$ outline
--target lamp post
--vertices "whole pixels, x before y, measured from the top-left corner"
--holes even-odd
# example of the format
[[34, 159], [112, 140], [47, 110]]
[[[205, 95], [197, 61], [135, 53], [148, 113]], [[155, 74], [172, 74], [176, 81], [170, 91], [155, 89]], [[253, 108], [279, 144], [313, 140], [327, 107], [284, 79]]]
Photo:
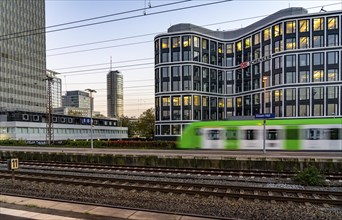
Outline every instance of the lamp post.
[[91, 134], [91, 150], [93, 150], [93, 126], [92, 111], [93, 109], [92, 108], [93, 104], [92, 99], [92, 93], [96, 93], [98, 91], [91, 89], [90, 90], [89, 88], [84, 91], [88, 91], [90, 94], [90, 118]]
[[[267, 76], [264, 76], [263, 79], [264, 94], [263, 103], [263, 114], [267, 113], [266, 112], [266, 90], [267, 78], [268, 80]], [[266, 151], [266, 119], [264, 116], [263, 123], [263, 152], [265, 155]]]

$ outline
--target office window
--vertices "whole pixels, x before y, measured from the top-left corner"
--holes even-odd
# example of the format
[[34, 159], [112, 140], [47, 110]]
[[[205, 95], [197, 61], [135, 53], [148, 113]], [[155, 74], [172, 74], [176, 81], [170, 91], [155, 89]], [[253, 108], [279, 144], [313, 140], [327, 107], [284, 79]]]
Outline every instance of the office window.
[[313, 88], [312, 89], [313, 99], [315, 100], [324, 99], [324, 88], [322, 87], [315, 87]]
[[251, 46], [251, 38], [246, 38], [244, 41], [244, 46], [245, 50], [246, 48], [250, 48]]
[[183, 80], [183, 91], [193, 90], [192, 89], [192, 81], [190, 80]]
[[162, 92], [165, 92], [170, 91], [170, 83], [168, 82], [162, 82]]
[[324, 81], [324, 70], [314, 70], [313, 73], [313, 82], [320, 82]]
[[278, 74], [274, 74], [274, 85], [278, 85], [282, 84], [282, 74], [280, 73], [276, 73]]
[[285, 67], [295, 67], [296, 65], [296, 56], [294, 55], [287, 55], [286, 57], [285, 55], [286, 64], [285, 62]]
[[180, 61], [180, 52], [179, 52], [175, 51], [177, 52], [172, 52], [172, 54], [171, 61], [174, 62]]
[[180, 37], [173, 37], [172, 40], [172, 48], [179, 48], [180, 46]]
[[270, 64], [271, 64], [270, 60], [267, 60], [263, 62], [264, 66], [264, 72], [269, 72], [270, 70]]
[[309, 66], [310, 64], [310, 54], [300, 54], [299, 57], [299, 66]]
[[191, 106], [191, 96], [183, 96], [183, 106]]
[[206, 39], [202, 39], [202, 49], [208, 50], [208, 40]]
[[269, 44], [265, 45], [264, 44], [263, 52], [264, 56], [269, 56], [271, 53], [271, 45]]
[[194, 106], [200, 106], [201, 100], [200, 101], [200, 96], [194, 96]]
[[181, 100], [180, 96], [176, 96], [178, 97], [172, 97], [172, 102], [173, 106], [180, 106], [181, 104]]
[[299, 107], [299, 116], [310, 116], [309, 109], [310, 108], [309, 105], [304, 104], [300, 104]]
[[289, 38], [287, 39], [286, 40], [286, 50], [296, 49], [296, 38]]
[[233, 44], [227, 44], [226, 47], [226, 53], [229, 54], [233, 53]]
[[313, 20], [313, 30], [316, 31], [320, 31], [324, 30], [324, 18], [316, 18], [314, 19]]
[[292, 88], [294, 89], [287, 89], [285, 90], [286, 94], [285, 100], [288, 101], [296, 100], [296, 89]]
[[233, 98], [227, 98], [227, 102], [226, 100], [227, 104], [227, 108], [232, 108], [233, 106]]
[[309, 48], [310, 39], [309, 41], [310, 38], [308, 37], [300, 37], [299, 42], [300, 40], [299, 44], [299, 48], [302, 49]]
[[338, 51], [334, 51], [332, 52], [328, 52], [327, 55], [327, 63], [330, 64], [338, 64], [339, 55]]
[[277, 52], [281, 52], [283, 50], [282, 41], [283, 40], [278, 40], [280, 41], [276, 41], [274, 45], [274, 51]]
[[162, 107], [165, 107], [170, 106], [170, 97], [162, 97]]
[[309, 20], [300, 20], [299, 23], [299, 30], [301, 33], [305, 32], [309, 32]]
[[330, 99], [337, 99], [339, 96], [339, 87], [337, 86], [328, 86], [327, 89], [327, 98]]
[[270, 28], [266, 28], [268, 29], [263, 30], [263, 40], [266, 41], [270, 39], [271, 37], [271, 33]]
[[194, 36], [193, 42], [194, 48], [200, 48], [200, 41], [199, 37]]
[[313, 116], [323, 116], [324, 114], [323, 108], [323, 104], [314, 104], [313, 107], [314, 112], [313, 110]]
[[308, 88], [299, 88], [299, 100], [309, 100], [310, 96], [310, 89]]
[[310, 82], [309, 71], [300, 71], [299, 74], [299, 82], [302, 83]]
[[296, 83], [296, 72], [292, 71], [290, 72], [286, 72], [285, 75], [285, 79], [287, 84], [294, 83]]
[[182, 39], [183, 48], [186, 48], [191, 46], [191, 37], [189, 36], [183, 36]]
[[338, 17], [332, 17], [328, 18], [328, 30], [337, 29], [338, 27]]
[[240, 41], [236, 43], [236, 50], [237, 52], [241, 52], [242, 50], [242, 42]]
[[313, 56], [313, 64], [314, 66], [319, 65], [323, 65], [324, 63], [324, 53], [314, 53]]
[[162, 40], [161, 38], [162, 44], [162, 49], [168, 49], [169, 47], [169, 38], [163, 38]]
[[324, 45], [324, 39], [323, 35], [321, 36], [314, 36], [313, 39], [313, 47], [323, 47]]
[[258, 34], [254, 34], [253, 37], [253, 45], [261, 44], [260, 43], [260, 33], [256, 33]]
[[286, 113], [285, 117], [295, 117], [296, 115], [295, 105], [286, 105]]
[[162, 69], [161, 67], [162, 77], [163, 78], [168, 78], [169, 76], [169, 68], [167, 67], [163, 67]]
[[290, 21], [286, 22], [286, 34], [289, 34], [296, 33], [296, 21]]
[[328, 81], [337, 81], [338, 79], [338, 69], [328, 69], [327, 80]]
[[281, 56], [279, 57], [274, 58], [274, 69], [281, 69], [282, 67], [282, 57]]
[[176, 80], [172, 81], [172, 91], [180, 91], [180, 81], [179, 80]]
[[279, 25], [275, 25], [273, 28], [274, 32], [274, 37], [278, 37], [278, 36], [282, 35], [282, 28], [281, 24], [277, 24]]
[[337, 46], [339, 45], [339, 41], [338, 34], [329, 34], [328, 37], [327, 41], [328, 39], [327, 45], [330, 46]]
[[165, 52], [164, 51], [161, 55], [161, 62], [169, 62], [169, 53]]

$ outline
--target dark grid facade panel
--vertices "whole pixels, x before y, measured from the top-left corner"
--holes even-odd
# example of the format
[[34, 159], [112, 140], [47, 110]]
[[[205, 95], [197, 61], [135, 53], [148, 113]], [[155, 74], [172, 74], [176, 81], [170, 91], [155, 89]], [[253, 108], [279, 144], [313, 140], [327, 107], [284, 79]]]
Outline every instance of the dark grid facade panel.
[[308, 14], [280, 18], [233, 39], [217, 38], [210, 30], [193, 31], [197, 28], [159, 35], [155, 39], [155, 72], [159, 73], [154, 80], [157, 87], [155, 95], [156, 99], [156, 136], [165, 137], [174, 137], [180, 135], [184, 126], [192, 121], [203, 120], [226, 120], [234, 116], [247, 116], [251, 117], [259, 113], [273, 113], [280, 118], [303, 117], [333, 117], [341, 114], [341, 86], [342, 82], [341, 63], [342, 59], [341, 13], [331, 12], [332, 13]]

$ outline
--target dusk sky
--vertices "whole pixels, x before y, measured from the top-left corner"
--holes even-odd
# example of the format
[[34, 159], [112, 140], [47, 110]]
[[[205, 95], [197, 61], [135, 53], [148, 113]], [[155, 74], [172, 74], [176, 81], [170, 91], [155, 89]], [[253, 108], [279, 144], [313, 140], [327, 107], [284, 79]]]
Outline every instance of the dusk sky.
[[[170, 26], [180, 23], [190, 23], [215, 30], [231, 30], [244, 27], [266, 16], [288, 7], [303, 7], [309, 10], [309, 13], [319, 12], [323, 5], [326, 11], [342, 10], [342, 0], [328, 1], [249, 1], [239, 0], [233, 1], [207, 0], [195, 0], [191, 1], [177, 0], [171, 1], [161, 0], [46, 0], [46, 27], [90, 18], [130, 11], [147, 7], [147, 9], [129, 13], [63, 26], [47, 28], [47, 68], [62, 74], [58, 76], [62, 79], [63, 94], [66, 90], [84, 90], [88, 88], [98, 90], [94, 95], [95, 101], [95, 110], [107, 116], [106, 91], [106, 76], [110, 68], [110, 57], [112, 57], [112, 70], [119, 70], [124, 76], [124, 115], [137, 117], [144, 111], [154, 106], [154, 68], [153, 59], [154, 55], [153, 40], [158, 33], [166, 32]], [[54, 32], [49, 31], [109, 20], [117, 20], [101, 24]], [[178, 2], [178, 4], [162, 7], [155, 7], [161, 5]], [[200, 7], [189, 7], [202, 5], [208, 3], [217, 3]], [[176, 9], [171, 12], [164, 12], [172, 9]], [[148, 8], [150, 4], [153, 8]]]

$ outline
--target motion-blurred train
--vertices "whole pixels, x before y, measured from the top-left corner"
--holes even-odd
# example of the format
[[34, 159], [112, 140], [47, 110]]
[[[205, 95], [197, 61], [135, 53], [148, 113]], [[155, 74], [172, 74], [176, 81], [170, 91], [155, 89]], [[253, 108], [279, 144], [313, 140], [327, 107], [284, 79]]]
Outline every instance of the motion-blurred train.
[[[267, 150], [305, 150], [342, 151], [342, 118], [311, 118], [309, 119], [276, 119], [266, 120], [266, 131], [265, 146]], [[201, 121], [190, 124], [185, 128], [179, 142], [178, 148], [203, 149], [251, 150], [263, 150], [264, 133], [263, 120], [228, 120], [226, 121]]]

